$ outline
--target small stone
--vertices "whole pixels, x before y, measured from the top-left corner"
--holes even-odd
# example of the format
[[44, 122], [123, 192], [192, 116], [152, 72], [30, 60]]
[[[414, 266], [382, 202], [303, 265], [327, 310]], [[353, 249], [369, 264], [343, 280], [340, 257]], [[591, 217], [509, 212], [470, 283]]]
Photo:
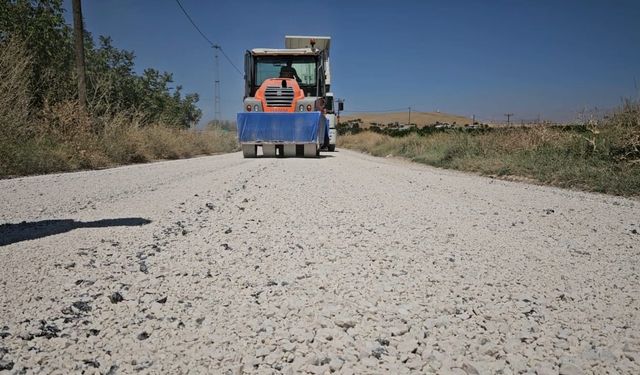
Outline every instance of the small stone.
[[598, 356], [598, 357], [602, 362], [609, 363], [615, 363], [617, 360], [616, 355], [610, 350], [606, 348], [601, 348], [597, 350]]
[[36, 337], [44, 337], [48, 339], [51, 339], [55, 337], [58, 337], [58, 333], [60, 333], [60, 329], [54, 324], [47, 324], [47, 322], [43, 320], [40, 323], [40, 332], [36, 333]]
[[556, 335], [556, 336], [558, 339], [567, 340], [570, 335], [570, 333], [569, 331], [565, 329], [561, 329]]
[[467, 362], [465, 362], [461, 367], [464, 372], [468, 375], [479, 375], [479, 372], [474, 366]]
[[273, 365], [281, 359], [282, 352], [274, 351], [267, 355], [264, 359], [264, 363], [268, 364], [269, 365]]
[[554, 370], [554, 368], [552, 364], [543, 363], [539, 363], [539, 364], [535, 366], [534, 371], [536, 375], [553, 375], [558, 374], [558, 370]]
[[145, 340], [149, 338], [150, 336], [150, 334], [145, 331], [144, 331], [137, 335], [138, 340]]
[[7, 370], [7, 371], [12, 370], [14, 366], [14, 362], [13, 361], [5, 360], [0, 360], [0, 371]]
[[640, 362], [640, 356], [638, 352], [626, 352], [626, 350], [623, 354], [629, 361], [634, 362]]
[[112, 304], [116, 304], [123, 301], [124, 299], [122, 295], [118, 292], [114, 292], [109, 298], [109, 299]]
[[484, 345], [480, 346], [478, 351], [483, 354], [489, 356], [494, 357], [498, 354], [499, 350], [499, 348], [495, 345], [491, 343], [485, 343]]
[[18, 336], [18, 337], [23, 340], [26, 341], [30, 341], [34, 339], [34, 335], [30, 333], [24, 333]]
[[378, 348], [374, 348], [371, 352], [371, 355], [377, 359], [379, 359], [383, 356], [381, 355], [386, 355], [388, 354], [387, 350], [383, 347], [376, 347]]
[[526, 371], [529, 367], [527, 358], [522, 355], [518, 353], [513, 353], [507, 355], [505, 359], [509, 364], [513, 373], [522, 373]]
[[268, 355], [272, 352], [272, 349], [268, 347], [263, 347], [257, 350], [255, 356], [258, 357], [264, 357]]
[[336, 372], [340, 370], [344, 364], [344, 360], [341, 359], [337, 357], [332, 357], [329, 363], [329, 368], [331, 372]]
[[141, 261], [139, 265], [139, 270], [144, 273], [147, 274], [148, 272], [148, 268], [147, 264], [143, 261]]
[[394, 336], [401, 336], [408, 332], [409, 328], [405, 325], [398, 325], [391, 328], [391, 335]]
[[214, 208], [214, 204], [210, 202], [206, 203], [205, 205], [208, 209], [213, 210]]
[[225, 234], [229, 234], [232, 233], [232, 229], [230, 228], [226, 229], [224, 232]]
[[625, 343], [622, 349], [623, 352], [635, 352], [639, 351], [638, 348], [627, 342], [628, 343]]
[[340, 316], [335, 318], [335, 324], [339, 327], [346, 329], [352, 328], [356, 326], [356, 322], [353, 318], [346, 316]]
[[415, 353], [418, 347], [418, 341], [414, 339], [408, 339], [403, 341], [397, 346], [397, 350], [402, 353]]
[[330, 362], [330, 358], [329, 358], [323, 354], [319, 354], [314, 356], [310, 356], [310, 364], [314, 365], [315, 366], [324, 366], [329, 364]]
[[155, 301], [158, 303], [163, 304], [167, 302], [167, 296], [161, 298]]
[[100, 363], [98, 361], [94, 360], [83, 360], [83, 363], [94, 368], [98, 368], [100, 367]]
[[560, 366], [560, 368], [559, 375], [580, 375], [584, 374], [582, 370], [581, 370], [575, 365], [571, 363], [567, 362], [562, 362]]
[[87, 333], [87, 337], [92, 336], [97, 336], [100, 332], [100, 330], [96, 329], [90, 329], [88, 335]]
[[111, 365], [106, 375], [115, 375], [117, 371], [119, 368], [118, 366], [114, 364], [115, 365]]
[[297, 345], [294, 343], [290, 342], [286, 342], [281, 346], [283, 351], [286, 352], [292, 352], [296, 349]]
[[410, 370], [420, 370], [423, 366], [424, 364], [419, 356], [415, 355], [414, 355], [407, 360], [405, 364]]
[[511, 338], [507, 340], [503, 346], [503, 349], [505, 353], [516, 353], [520, 348], [522, 344], [520, 340], [513, 338]]
[[305, 369], [306, 372], [309, 373], [316, 375], [322, 375], [328, 372], [329, 370], [327, 365], [320, 366], [312, 365], [308, 365]]
[[72, 306], [73, 307], [78, 310], [84, 312], [88, 312], [92, 309], [88, 302], [84, 301], [77, 301], [73, 303]]

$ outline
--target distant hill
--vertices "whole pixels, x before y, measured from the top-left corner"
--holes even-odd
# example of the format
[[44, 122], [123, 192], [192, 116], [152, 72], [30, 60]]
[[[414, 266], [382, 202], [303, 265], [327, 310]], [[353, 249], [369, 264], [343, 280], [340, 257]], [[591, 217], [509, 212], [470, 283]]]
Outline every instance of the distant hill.
[[[383, 113], [357, 113], [340, 116], [340, 122], [346, 122], [350, 120], [362, 119], [362, 127], [369, 127], [372, 122], [384, 124], [392, 123], [407, 124], [408, 120], [408, 112], [387, 112]], [[464, 116], [438, 112], [411, 112], [411, 123], [415, 124], [419, 127], [440, 123], [446, 123], [451, 125], [455, 122], [459, 126], [463, 126], [466, 124], [472, 124], [472, 119]]]

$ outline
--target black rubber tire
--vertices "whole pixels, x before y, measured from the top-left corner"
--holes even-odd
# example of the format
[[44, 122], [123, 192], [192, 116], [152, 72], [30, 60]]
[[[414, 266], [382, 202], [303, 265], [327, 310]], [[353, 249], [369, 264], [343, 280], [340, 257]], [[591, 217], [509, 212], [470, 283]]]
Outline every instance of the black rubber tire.
[[330, 152], [334, 152], [336, 147], [336, 145], [335, 144], [331, 145], [333, 144], [329, 144], [328, 147], [328, 151]]

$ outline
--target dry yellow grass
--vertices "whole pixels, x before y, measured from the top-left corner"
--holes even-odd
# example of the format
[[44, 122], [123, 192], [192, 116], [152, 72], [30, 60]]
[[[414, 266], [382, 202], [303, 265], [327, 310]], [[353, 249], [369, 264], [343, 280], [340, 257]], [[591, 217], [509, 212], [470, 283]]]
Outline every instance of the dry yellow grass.
[[[460, 126], [464, 126], [466, 124], [472, 124], [472, 119], [464, 116], [438, 112], [411, 112], [411, 123], [416, 124], [420, 127], [437, 123], [446, 123], [451, 124], [455, 123]], [[385, 124], [397, 122], [401, 124], [408, 123], [409, 119], [408, 112], [390, 112], [388, 113], [358, 113], [341, 116], [340, 121], [345, 122], [356, 119], [361, 119], [363, 128], [369, 127], [371, 122]]]
[[471, 132], [455, 129], [423, 135], [415, 133], [400, 137], [393, 137], [369, 131], [365, 131], [352, 135], [343, 135], [338, 138], [338, 146], [363, 151], [376, 156], [398, 156], [434, 166], [468, 171], [511, 179], [528, 180], [553, 185], [615, 194], [636, 196], [640, 194], [640, 138], [640, 106], [627, 108], [617, 117], [592, 132], [584, 129], [563, 129], [543, 126], [528, 128], [494, 129], [480, 132]]

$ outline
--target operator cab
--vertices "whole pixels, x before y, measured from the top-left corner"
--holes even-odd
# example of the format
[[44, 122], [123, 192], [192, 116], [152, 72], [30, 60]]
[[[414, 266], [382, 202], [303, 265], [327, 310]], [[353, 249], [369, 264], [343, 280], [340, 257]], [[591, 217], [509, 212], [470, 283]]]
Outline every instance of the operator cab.
[[307, 48], [292, 50], [256, 49], [245, 53], [245, 70], [246, 76], [245, 97], [254, 97], [262, 84], [269, 79], [278, 78], [295, 78], [305, 96], [322, 97], [328, 89], [325, 84], [324, 52]]

